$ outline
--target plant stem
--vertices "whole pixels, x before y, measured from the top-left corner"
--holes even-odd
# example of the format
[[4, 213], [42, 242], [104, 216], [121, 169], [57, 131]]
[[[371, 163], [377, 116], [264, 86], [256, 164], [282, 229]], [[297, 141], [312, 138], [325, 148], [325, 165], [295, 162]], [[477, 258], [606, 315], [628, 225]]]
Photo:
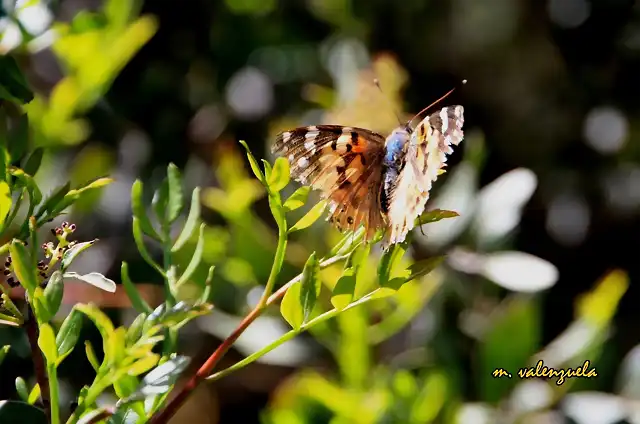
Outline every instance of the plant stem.
[[262, 309], [267, 305], [269, 297], [273, 290], [277, 277], [282, 269], [287, 243], [287, 233], [286, 228], [280, 228], [279, 233], [278, 242], [274, 259], [274, 262], [266, 285], [262, 295], [255, 309]]
[[[156, 414], [150, 419], [149, 424], [166, 424], [169, 420], [178, 410], [198, 385], [210, 375], [215, 367], [236, 341], [248, 327], [252, 323], [262, 314], [266, 307], [276, 302], [282, 298], [288, 289], [292, 285], [302, 279], [302, 274], [300, 274], [284, 285], [274, 293], [270, 295], [262, 295], [267, 299], [261, 307], [261, 302], [242, 320], [238, 326], [218, 347], [207, 360], [177, 393], [175, 397], [169, 401], [163, 410]], [[325, 268], [345, 259], [348, 255], [332, 257], [321, 262], [320, 267]], [[282, 233], [281, 231], [272, 271], [278, 265], [277, 257], [278, 259], [280, 250], [284, 251], [286, 248], [286, 240], [282, 243]], [[278, 274], [269, 278], [273, 285]], [[269, 288], [269, 281], [265, 289], [265, 294]]]
[[59, 388], [57, 374], [56, 363], [52, 364], [48, 364], [47, 368], [49, 379], [50, 402], [51, 424], [60, 424], [59, 401]]
[[41, 395], [41, 399], [48, 422], [51, 422], [51, 408], [50, 391], [48, 377], [44, 360], [42, 353], [38, 345], [39, 330], [37, 321], [30, 304], [27, 304], [27, 316], [24, 324], [29, 344], [37, 383], [39, 386]]

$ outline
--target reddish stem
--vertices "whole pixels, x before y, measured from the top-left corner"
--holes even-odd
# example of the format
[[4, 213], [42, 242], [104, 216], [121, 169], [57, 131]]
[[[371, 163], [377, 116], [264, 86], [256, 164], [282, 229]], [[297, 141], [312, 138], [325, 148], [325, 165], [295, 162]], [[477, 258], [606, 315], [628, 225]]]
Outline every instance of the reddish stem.
[[27, 310], [27, 318], [25, 322], [25, 327], [31, 351], [31, 355], [33, 363], [36, 379], [40, 389], [41, 399], [48, 422], [51, 422], [51, 409], [50, 400], [49, 383], [43, 356], [39, 347], [38, 344], [39, 331], [35, 316], [29, 304]]

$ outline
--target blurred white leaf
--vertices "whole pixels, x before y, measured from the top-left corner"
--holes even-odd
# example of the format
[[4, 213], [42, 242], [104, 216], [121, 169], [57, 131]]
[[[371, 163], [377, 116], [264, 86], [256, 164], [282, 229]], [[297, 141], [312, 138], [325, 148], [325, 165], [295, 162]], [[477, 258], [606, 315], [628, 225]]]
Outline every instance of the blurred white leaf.
[[628, 398], [640, 400], [640, 345], [638, 345], [630, 351], [626, 355], [619, 370], [616, 383], [617, 385], [617, 393]]
[[499, 285], [510, 290], [520, 292], [535, 292], [549, 288], [556, 283], [559, 275], [557, 268], [552, 264], [545, 260], [533, 255], [517, 251], [505, 251], [482, 255], [460, 248], [456, 248], [451, 251], [448, 258], [449, 265], [460, 271], [473, 274], [479, 274]]
[[516, 385], [511, 394], [510, 400], [510, 405], [512, 410], [519, 414], [540, 410], [550, 405], [553, 400], [553, 390], [547, 382], [540, 380], [528, 380]]
[[[246, 356], [254, 353], [288, 332], [290, 328], [278, 317], [261, 316], [241, 335], [234, 345], [239, 352]], [[294, 338], [263, 356], [256, 361], [265, 364], [287, 366], [296, 366], [301, 364], [311, 356], [311, 349], [298, 338]], [[240, 322], [240, 318], [214, 309], [210, 314], [199, 318], [197, 322], [199, 327], [204, 331], [222, 339], [230, 335]]]
[[114, 293], [116, 290], [116, 283], [110, 279], [101, 274], [97, 272], [92, 272], [82, 275], [75, 272], [66, 272], [63, 276], [65, 279], [72, 278], [82, 281], [108, 292]]
[[518, 168], [504, 174], [486, 186], [479, 192], [477, 200], [477, 209], [473, 224], [475, 232], [480, 242], [490, 242], [506, 235], [519, 224], [523, 207], [529, 201], [537, 186], [537, 177], [531, 170], [524, 168]]
[[626, 408], [622, 399], [614, 395], [597, 392], [582, 392], [576, 393], [568, 394], [562, 402], [563, 409], [566, 415], [571, 418], [578, 424], [613, 424], [626, 418], [628, 414]]
[[467, 403], [462, 405], [458, 411], [456, 419], [456, 423], [461, 424], [492, 424], [496, 422], [496, 414], [494, 409], [487, 405], [482, 403]]
[[522, 292], [535, 292], [549, 288], [557, 282], [558, 276], [558, 270], [554, 265], [547, 261], [536, 256], [522, 252], [514, 251], [506, 251], [485, 255], [481, 271], [480, 272], [483, 276], [501, 286], [510, 290]]
[[463, 162], [458, 164], [448, 177], [437, 198], [427, 203], [427, 210], [437, 209], [450, 210], [457, 212], [460, 216], [453, 219], [447, 219], [425, 225], [424, 230], [426, 235], [422, 235], [419, 231], [414, 231], [414, 237], [416, 241], [430, 248], [438, 248], [447, 244], [452, 241], [462, 233], [472, 218], [474, 212], [478, 175], [477, 169], [470, 162]]

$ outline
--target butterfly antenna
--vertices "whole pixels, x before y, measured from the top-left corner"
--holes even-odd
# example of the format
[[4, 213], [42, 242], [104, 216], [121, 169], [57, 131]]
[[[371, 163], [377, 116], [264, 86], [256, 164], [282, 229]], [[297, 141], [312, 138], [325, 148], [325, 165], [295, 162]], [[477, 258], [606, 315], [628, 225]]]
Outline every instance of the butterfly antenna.
[[393, 104], [392, 104], [390, 99], [385, 94], [380, 85], [379, 81], [376, 77], [373, 81], [374, 85], [379, 89], [393, 113], [394, 113], [400, 125], [404, 124], [399, 115]]
[[[450, 90], [445, 94], [441, 97], [428, 106], [423, 109], [414, 116], [411, 120], [407, 122], [406, 126], [409, 127], [412, 122], [421, 115], [432, 107], [434, 106], [443, 100], [455, 91], [458, 87], [458, 85]], [[461, 85], [462, 85], [466, 84], [467, 80], [465, 79], [461, 81]]]

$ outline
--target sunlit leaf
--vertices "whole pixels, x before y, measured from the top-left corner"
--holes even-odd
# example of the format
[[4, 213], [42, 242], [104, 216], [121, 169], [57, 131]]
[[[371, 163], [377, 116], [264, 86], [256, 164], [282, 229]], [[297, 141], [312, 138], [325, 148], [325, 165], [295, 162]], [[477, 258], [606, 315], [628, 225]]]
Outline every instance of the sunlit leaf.
[[134, 320], [131, 324], [127, 330], [125, 338], [125, 342], [128, 347], [134, 343], [141, 337], [144, 323], [147, 317], [147, 313], [140, 313]]
[[307, 228], [317, 221], [321, 217], [324, 212], [326, 207], [326, 201], [322, 201], [317, 204], [295, 224], [287, 231], [290, 233]]
[[169, 187], [168, 179], [166, 177], [154, 193], [152, 200], [152, 207], [155, 215], [159, 221], [165, 225], [167, 224], [166, 217], [166, 211], [168, 207]]
[[283, 205], [285, 212], [289, 212], [297, 209], [303, 206], [306, 202], [308, 198], [311, 188], [308, 186], [302, 186], [297, 189], [284, 203]]
[[331, 298], [331, 303], [336, 309], [341, 310], [351, 303], [353, 299], [356, 283], [356, 279], [355, 270], [352, 268], [347, 268], [337, 282], [333, 290]]
[[97, 272], [93, 272], [86, 274], [79, 274], [75, 272], [65, 272], [63, 276], [66, 278], [74, 278], [81, 281], [85, 282], [108, 292], [114, 293], [116, 290], [116, 283], [112, 280]]
[[301, 289], [301, 282], [296, 282], [289, 287], [281, 303], [280, 310], [282, 316], [291, 326], [295, 330], [299, 330], [304, 321], [304, 312], [300, 301]]
[[280, 193], [276, 192], [274, 193], [269, 193], [268, 199], [271, 211], [276, 222], [279, 228], [286, 228], [286, 220], [285, 213], [280, 196]]
[[28, 293], [33, 294], [34, 291], [37, 285], [37, 280], [33, 260], [30, 256], [26, 247], [21, 241], [14, 239], [11, 243], [9, 248], [11, 255], [14, 271], [18, 279]]
[[63, 257], [62, 257], [60, 266], [62, 271], [69, 267], [73, 260], [82, 252], [97, 242], [97, 239], [86, 242], [81, 242], [74, 245], [64, 252]]
[[58, 269], [51, 274], [43, 293], [46, 304], [50, 314], [55, 315], [58, 311], [62, 302], [64, 291], [64, 286], [63, 281], [62, 274]]
[[192, 193], [191, 203], [189, 213], [182, 230], [180, 234], [172, 247], [172, 252], [175, 252], [181, 249], [191, 237], [194, 231], [197, 227], [201, 212], [200, 197], [200, 188], [196, 187]]
[[12, 203], [11, 193], [9, 185], [4, 181], [0, 181], [0, 224], [1, 226], [4, 222], [8, 213], [11, 209]]
[[15, 126], [9, 131], [9, 141], [8, 150], [12, 161], [20, 160], [26, 152], [29, 145], [29, 119], [27, 114], [24, 114], [19, 117]]
[[178, 217], [184, 205], [184, 197], [182, 185], [182, 180], [179, 169], [172, 163], [169, 163], [167, 170], [168, 194], [166, 216], [166, 218], [169, 223], [173, 223]]
[[410, 412], [411, 422], [418, 423], [427, 423], [434, 422], [447, 401], [448, 382], [445, 374], [436, 371], [429, 374], [426, 379], [422, 388], [413, 401]]
[[443, 262], [446, 257], [444, 256], [438, 256], [429, 258], [417, 261], [410, 265], [407, 269], [409, 275], [406, 280], [407, 282], [420, 277], [428, 274], [436, 268]]
[[31, 204], [35, 205], [39, 204], [42, 200], [42, 195], [41, 191], [31, 175], [26, 174], [23, 170], [16, 168], [12, 168], [10, 171], [11, 175], [15, 177], [22, 186], [26, 187], [29, 194], [31, 198]]
[[95, 372], [99, 372], [98, 371], [100, 367], [100, 363], [98, 360], [92, 345], [89, 340], [85, 340], [85, 353], [88, 360]]
[[314, 251], [309, 257], [303, 269], [300, 293], [300, 301], [303, 311], [303, 322], [307, 320], [312, 312], [321, 291], [321, 282], [319, 276], [319, 262]]
[[48, 365], [55, 364], [57, 360], [57, 350], [55, 336], [53, 328], [48, 324], [45, 323], [40, 326], [39, 330], [38, 345], [46, 359]]
[[56, 343], [59, 361], [72, 352], [79, 338], [82, 327], [83, 319], [83, 315], [75, 309], [73, 309], [63, 322], [56, 336]]
[[460, 216], [457, 212], [448, 210], [434, 209], [424, 213], [416, 220], [415, 225], [417, 227], [426, 224], [439, 221], [443, 219], [454, 218]]
[[280, 157], [275, 160], [274, 166], [271, 172], [267, 183], [269, 187], [272, 191], [277, 192], [281, 190], [286, 187], [289, 182], [290, 178], [289, 169], [289, 163], [287, 159], [282, 157]]
[[383, 254], [378, 266], [378, 271], [379, 283], [381, 287], [388, 287], [387, 284], [391, 278], [392, 272], [394, 266], [400, 258], [404, 255], [406, 251], [406, 247], [401, 243], [397, 243], [391, 245]]
[[56, 189], [49, 194], [43, 204], [43, 210], [50, 213], [57, 208], [58, 204], [64, 199], [65, 195], [69, 192], [70, 188], [70, 184], [68, 181], [66, 184]]
[[265, 176], [259, 166], [257, 161], [251, 152], [248, 146], [244, 140], [240, 140], [240, 142], [246, 150], [248, 159], [252, 170], [257, 179], [264, 184], [266, 183]]

